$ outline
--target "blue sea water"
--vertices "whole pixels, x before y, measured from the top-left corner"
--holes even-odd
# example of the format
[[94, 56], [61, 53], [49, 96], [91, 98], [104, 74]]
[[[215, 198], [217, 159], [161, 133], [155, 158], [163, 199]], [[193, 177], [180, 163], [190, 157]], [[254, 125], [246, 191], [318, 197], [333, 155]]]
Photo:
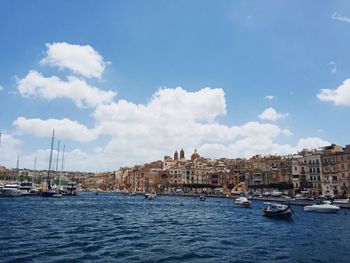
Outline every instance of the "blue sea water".
[[97, 196], [91, 193], [84, 193], [77, 197], [64, 197], [60, 199], [33, 197], [0, 198], [0, 262], [350, 262], [350, 210], [343, 210], [338, 214], [327, 214], [307, 213], [297, 206], [293, 207], [295, 213], [292, 220], [268, 219], [261, 214], [262, 202], [253, 202], [253, 209], [235, 208], [232, 199], [218, 198], [209, 198], [203, 203], [192, 197], [161, 196], [155, 200], [147, 200], [142, 196], [130, 196], [104, 193]]

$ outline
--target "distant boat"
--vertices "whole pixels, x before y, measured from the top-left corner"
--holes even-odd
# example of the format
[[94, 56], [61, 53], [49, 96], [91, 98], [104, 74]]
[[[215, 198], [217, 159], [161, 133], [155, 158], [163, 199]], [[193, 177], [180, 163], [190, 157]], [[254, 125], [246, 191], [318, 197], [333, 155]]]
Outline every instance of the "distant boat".
[[292, 213], [292, 211], [289, 205], [280, 204], [274, 203], [264, 203], [263, 210], [265, 216], [272, 218], [287, 218], [291, 217]]
[[341, 199], [334, 199], [333, 202], [335, 204], [348, 204], [349, 202], [349, 198], [343, 198]]
[[272, 191], [271, 196], [274, 197], [281, 197], [283, 193], [278, 191]]
[[2, 189], [1, 187], [1, 196], [6, 197], [11, 197], [18, 196], [22, 194], [19, 188], [20, 187], [17, 183], [13, 182], [14, 183], [9, 183], [4, 185]]
[[72, 196], [77, 196], [78, 194], [78, 188], [76, 183], [74, 182], [69, 182], [66, 188], [67, 195]]
[[155, 193], [150, 193], [147, 195], [147, 199], [149, 200], [153, 200], [157, 198], [157, 194]]
[[251, 202], [252, 201], [250, 201], [245, 197], [239, 197], [234, 201], [234, 205], [237, 207], [251, 208], [252, 207]]
[[326, 200], [321, 204], [316, 204], [308, 206], [303, 207], [303, 211], [308, 212], [328, 213], [337, 213], [340, 209], [338, 206], [332, 205], [330, 201]]
[[206, 196], [204, 195], [200, 195], [199, 198], [200, 201], [205, 201], [206, 200]]

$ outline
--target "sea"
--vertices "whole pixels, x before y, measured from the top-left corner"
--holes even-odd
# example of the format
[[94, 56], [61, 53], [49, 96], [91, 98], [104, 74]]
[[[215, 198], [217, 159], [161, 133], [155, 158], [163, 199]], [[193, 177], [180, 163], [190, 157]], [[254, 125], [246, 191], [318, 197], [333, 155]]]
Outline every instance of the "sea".
[[272, 219], [263, 216], [262, 208], [263, 202], [254, 201], [252, 209], [234, 207], [232, 198], [221, 198], [209, 197], [203, 202], [194, 197], [162, 196], [154, 200], [148, 200], [142, 195], [132, 196], [110, 193], [83, 193], [78, 197], [47, 198], [36, 196], [28, 196], [8, 198], [0, 198], [0, 262], [243, 262], [350, 262], [350, 210], [343, 209], [337, 214], [326, 214], [303, 212], [301, 206], [293, 206], [294, 213], [291, 220]]

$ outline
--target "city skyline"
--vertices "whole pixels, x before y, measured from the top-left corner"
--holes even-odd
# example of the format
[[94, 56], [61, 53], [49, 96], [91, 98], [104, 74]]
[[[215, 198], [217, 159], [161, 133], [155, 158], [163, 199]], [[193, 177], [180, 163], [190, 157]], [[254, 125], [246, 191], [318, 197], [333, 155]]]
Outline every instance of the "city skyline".
[[[107, 1], [95, 9], [92, 1], [59, 3], [2, 1], [0, 11], [0, 27], [2, 34], [0, 89], [2, 108], [0, 123], [1, 140], [0, 153], [0, 165], [15, 167], [18, 154], [21, 160], [20, 167], [32, 168], [36, 155], [39, 169], [47, 169], [52, 128], [56, 128], [56, 136], [67, 149], [65, 160], [67, 170], [105, 171], [161, 159], [165, 155], [182, 148], [188, 153], [197, 148], [201, 155], [210, 158], [248, 158], [257, 154], [293, 154], [305, 148], [313, 149], [331, 144], [345, 145], [350, 143], [346, 131], [350, 128], [347, 120], [350, 108], [350, 79], [348, 52], [350, 22], [349, 2], [321, 3], [317, 6], [317, 15], [310, 19], [310, 14], [315, 13], [315, 5], [305, 3], [303, 8], [291, 1], [276, 3], [272, 6], [257, 2], [253, 4], [242, 2], [179, 1], [165, 5], [158, 1], [138, 2], [138, 9], [132, 3]], [[85, 10], [75, 16], [74, 10], [78, 8]]]

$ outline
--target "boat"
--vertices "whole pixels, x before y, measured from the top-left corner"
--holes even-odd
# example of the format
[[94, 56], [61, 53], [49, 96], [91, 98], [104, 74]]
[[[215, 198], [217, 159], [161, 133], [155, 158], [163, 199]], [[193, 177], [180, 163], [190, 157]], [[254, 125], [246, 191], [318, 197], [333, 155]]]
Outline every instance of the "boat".
[[155, 200], [153, 199], [157, 198], [157, 194], [153, 193], [149, 193], [147, 196], [147, 199], [150, 200]]
[[263, 208], [264, 215], [267, 217], [274, 218], [290, 218], [292, 214], [292, 210], [289, 205], [274, 203], [264, 203]]
[[11, 183], [5, 184], [1, 190], [1, 196], [6, 197], [11, 197], [18, 196], [22, 194], [21, 189], [20, 191], [18, 183], [13, 182]]
[[33, 182], [28, 182], [29, 181], [25, 182], [21, 182], [19, 186], [19, 189], [23, 195], [31, 195], [36, 194], [36, 192], [35, 188], [33, 184]]
[[272, 197], [281, 197], [283, 193], [279, 191], [272, 191], [271, 194]]
[[348, 204], [349, 202], [349, 198], [340, 198], [338, 199], [334, 199], [332, 203], [335, 204]]
[[67, 184], [66, 191], [66, 195], [72, 196], [76, 196], [78, 195], [78, 191], [77, 184], [74, 182], [70, 182]]
[[269, 192], [264, 192], [262, 195], [262, 197], [270, 197], [271, 193]]
[[326, 200], [321, 204], [315, 204], [303, 207], [303, 211], [307, 212], [311, 212], [328, 213], [337, 213], [340, 209], [338, 206], [334, 205], [332, 205], [330, 201]]
[[53, 149], [54, 139], [55, 129], [53, 129], [51, 144], [50, 156], [49, 163], [49, 167], [47, 177], [47, 187], [46, 191], [41, 192], [41, 196], [46, 197], [53, 197], [53, 195], [57, 194], [57, 191], [54, 189], [52, 187], [51, 176], [50, 178], [51, 171], [52, 157]]
[[245, 197], [239, 197], [234, 201], [234, 205], [237, 207], [251, 208], [252, 207], [251, 202], [252, 201], [250, 201]]
[[200, 195], [199, 198], [200, 201], [205, 201], [206, 200], [206, 196], [204, 195]]

